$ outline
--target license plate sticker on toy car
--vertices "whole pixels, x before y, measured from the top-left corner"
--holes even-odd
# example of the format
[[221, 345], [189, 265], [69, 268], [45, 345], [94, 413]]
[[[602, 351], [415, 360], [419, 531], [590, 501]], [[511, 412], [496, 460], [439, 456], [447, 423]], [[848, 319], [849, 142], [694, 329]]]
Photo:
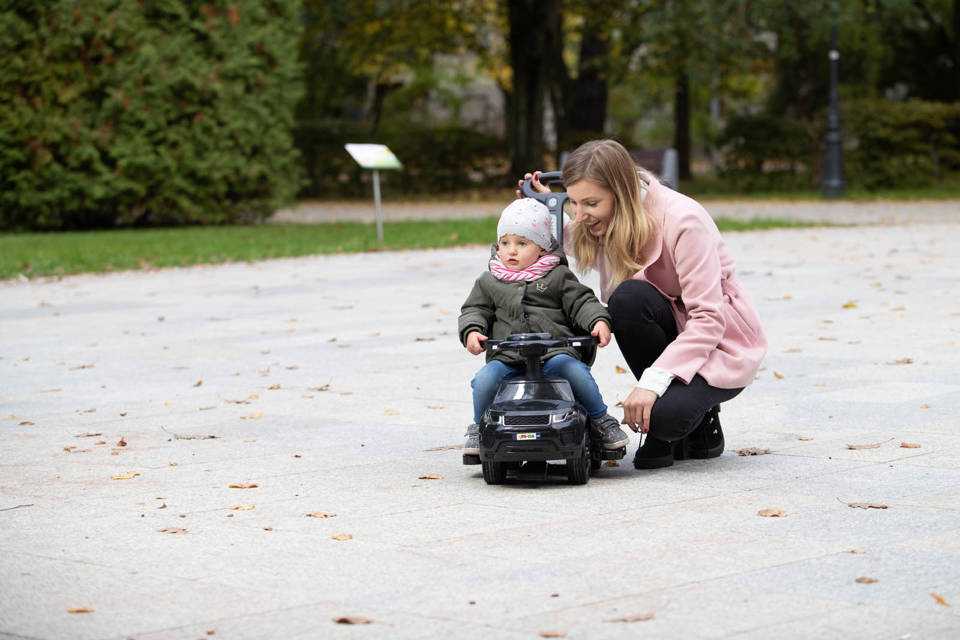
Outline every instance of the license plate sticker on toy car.
[[516, 440], [533, 440], [538, 439], [539, 434], [534, 432], [535, 433], [516, 433]]

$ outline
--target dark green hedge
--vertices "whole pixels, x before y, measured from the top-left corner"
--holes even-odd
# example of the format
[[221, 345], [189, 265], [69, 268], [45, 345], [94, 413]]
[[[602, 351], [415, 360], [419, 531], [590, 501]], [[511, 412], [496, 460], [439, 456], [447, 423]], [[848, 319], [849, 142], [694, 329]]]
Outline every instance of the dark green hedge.
[[301, 185], [298, 156], [292, 142], [293, 112], [302, 90], [297, 52], [301, 30], [299, 0], [239, 0], [200, 2], [169, 0], [59, 0], [43, 2], [24, 1], [0, 2], [0, 200], [0, 227], [39, 229], [234, 222], [257, 219], [292, 199]]
[[[943, 103], [914, 100], [894, 101], [879, 99], [856, 99], [842, 102], [842, 116], [845, 179], [849, 187], [871, 190], [929, 186], [960, 172], [960, 103]], [[732, 118], [721, 136], [724, 165], [719, 174], [733, 186], [743, 189], [777, 189], [818, 188], [823, 163], [826, 115], [822, 112], [815, 121], [805, 122], [767, 114], [748, 115]]]
[[299, 123], [296, 136], [309, 181], [302, 194], [309, 197], [366, 196], [370, 194], [369, 179], [344, 150], [346, 142], [371, 142], [388, 145], [404, 166], [401, 171], [382, 172], [381, 176], [392, 192], [412, 193], [451, 192], [473, 187], [501, 186], [506, 183], [509, 164], [507, 145], [501, 139], [460, 126], [450, 125], [432, 126], [410, 123], [384, 126], [374, 135], [363, 124], [340, 120], [304, 120]]

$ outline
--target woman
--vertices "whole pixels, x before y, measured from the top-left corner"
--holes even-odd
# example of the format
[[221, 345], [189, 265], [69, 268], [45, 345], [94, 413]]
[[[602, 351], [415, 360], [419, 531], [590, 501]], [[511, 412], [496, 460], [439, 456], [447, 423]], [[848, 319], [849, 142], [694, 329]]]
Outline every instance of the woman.
[[[766, 340], [758, 317], [734, 272], [734, 264], [711, 216], [695, 201], [664, 186], [654, 176], [637, 167], [624, 147], [614, 140], [587, 141], [566, 158], [561, 172], [574, 218], [564, 244], [581, 270], [599, 270], [602, 300], [607, 303], [617, 343], [638, 382], [623, 403], [625, 425], [648, 436], [633, 460], [636, 469], [668, 467], [677, 459], [717, 457], [723, 452], [724, 440], [718, 417], [719, 404], [737, 396], [753, 379], [766, 350]], [[549, 191], [536, 173], [526, 175], [538, 191]]]

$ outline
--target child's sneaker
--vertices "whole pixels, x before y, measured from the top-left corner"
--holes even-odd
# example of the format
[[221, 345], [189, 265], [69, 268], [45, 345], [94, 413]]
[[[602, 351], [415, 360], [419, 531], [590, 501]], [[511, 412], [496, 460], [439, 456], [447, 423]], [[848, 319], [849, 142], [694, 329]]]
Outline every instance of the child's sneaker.
[[463, 450], [463, 454], [466, 455], [479, 456], [479, 427], [476, 423], [472, 423], [467, 427], [466, 438]]
[[605, 414], [596, 418], [590, 418], [590, 425], [593, 433], [597, 435], [605, 449], [612, 450], [626, 446], [629, 442], [629, 436], [620, 428], [618, 420], [609, 414]]

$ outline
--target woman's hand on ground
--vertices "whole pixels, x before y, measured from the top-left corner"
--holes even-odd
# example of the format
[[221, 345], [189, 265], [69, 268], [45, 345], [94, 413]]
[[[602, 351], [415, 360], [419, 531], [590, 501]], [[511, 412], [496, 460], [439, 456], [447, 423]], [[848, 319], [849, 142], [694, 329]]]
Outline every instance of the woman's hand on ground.
[[467, 336], [466, 347], [469, 352], [474, 355], [478, 355], [484, 352], [484, 347], [482, 343], [489, 338], [478, 331], [473, 331]]
[[611, 331], [609, 326], [606, 321], [600, 320], [595, 325], [591, 333], [597, 340], [600, 348], [604, 347], [609, 344], [611, 337]]
[[635, 432], [639, 431], [645, 433], [649, 432], [650, 424], [650, 418], [653, 405], [658, 397], [654, 392], [646, 389], [634, 388], [623, 402], [624, 416], [622, 423], [626, 425]]
[[521, 189], [525, 181], [532, 178], [532, 186], [535, 191], [543, 193], [547, 193], [551, 191], [549, 187], [541, 183], [540, 180], [541, 171], [536, 170], [532, 173], [527, 173], [524, 175], [524, 179], [518, 181], [518, 188], [516, 191], [517, 198], [524, 198]]

